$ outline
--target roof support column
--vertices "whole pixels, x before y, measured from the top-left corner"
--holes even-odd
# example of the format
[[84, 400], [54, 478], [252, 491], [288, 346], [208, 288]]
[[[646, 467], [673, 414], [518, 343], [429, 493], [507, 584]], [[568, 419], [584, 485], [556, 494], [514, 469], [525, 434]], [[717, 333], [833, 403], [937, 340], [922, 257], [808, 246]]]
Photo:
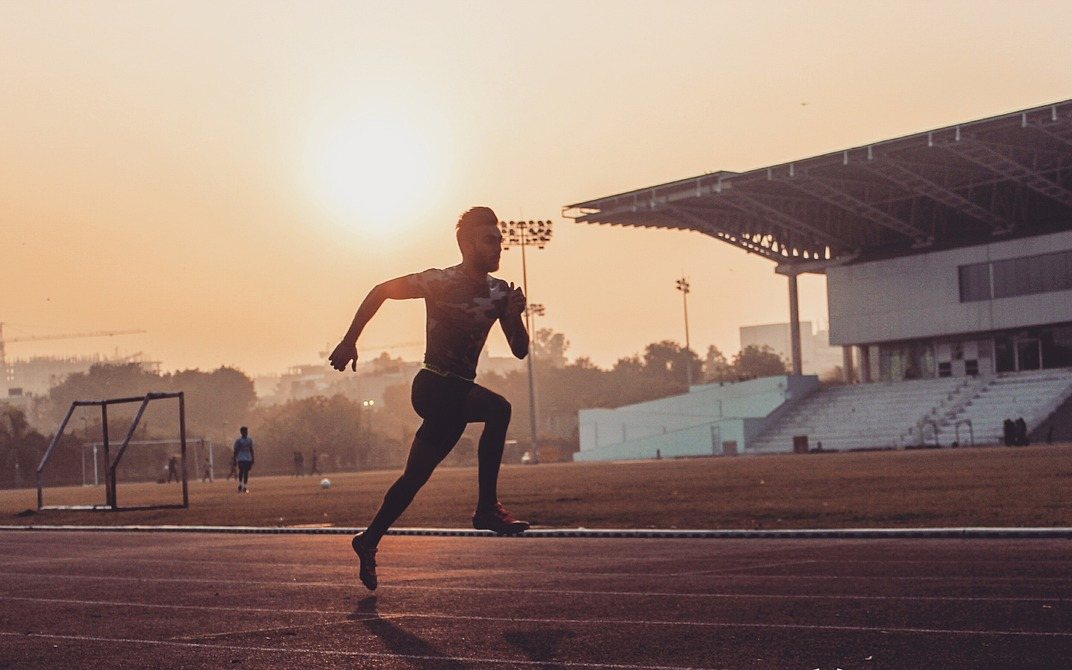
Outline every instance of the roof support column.
[[855, 378], [853, 349], [852, 345], [842, 346], [843, 352], [843, 379], [847, 384], [851, 384], [855, 382]]
[[802, 375], [802, 360], [801, 337], [799, 315], [798, 288], [797, 273], [793, 272], [787, 275], [788, 283], [789, 297], [791, 354], [792, 374], [797, 375]]

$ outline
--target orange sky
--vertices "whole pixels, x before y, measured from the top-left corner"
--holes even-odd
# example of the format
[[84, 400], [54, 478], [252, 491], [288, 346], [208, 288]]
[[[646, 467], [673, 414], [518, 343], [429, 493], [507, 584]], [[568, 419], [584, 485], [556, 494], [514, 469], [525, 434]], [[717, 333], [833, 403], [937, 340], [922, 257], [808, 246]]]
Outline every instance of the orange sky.
[[[738, 326], [787, 320], [786, 279], [773, 275], [773, 265], [698, 234], [575, 225], [559, 216], [566, 204], [722, 169], [740, 171], [1072, 97], [1072, 4], [1065, 2], [651, 2], [0, 2], [0, 317], [8, 337], [141, 327], [146, 335], [10, 345], [8, 356], [144, 352], [171, 369], [235, 364], [253, 375], [312, 361], [342, 334], [364, 292], [382, 279], [459, 260], [451, 229], [458, 213], [474, 204], [491, 205], [502, 218], [554, 218], [557, 228], [550, 246], [529, 256], [530, 300], [548, 306], [540, 325], [566, 333], [573, 356], [586, 355], [605, 366], [660, 339], [685, 339], [677, 277], [689, 275], [691, 345], [701, 353], [712, 342], [731, 355], [738, 347]], [[367, 345], [422, 340], [423, 306], [414, 301], [386, 305], [361, 340]], [[801, 319], [826, 323], [823, 278], [802, 278]], [[510, 251], [498, 275], [520, 283], [520, 255]], [[496, 356], [508, 350], [495, 330], [488, 343]], [[420, 347], [394, 352], [417, 358]]]

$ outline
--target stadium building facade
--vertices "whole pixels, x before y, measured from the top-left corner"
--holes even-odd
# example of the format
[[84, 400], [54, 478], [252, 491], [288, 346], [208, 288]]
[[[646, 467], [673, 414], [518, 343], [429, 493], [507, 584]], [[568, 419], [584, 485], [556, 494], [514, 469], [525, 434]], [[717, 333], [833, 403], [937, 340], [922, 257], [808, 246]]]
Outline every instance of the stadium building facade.
[[[965, 380], [962, 388], [985, 394], [984, 384], [1006, 375], [1067, 371], [1072, 365], [1072, 99], [742, 173], [722, 171], [566, 206], [564, 214], [577, 222], [697, 231], [773, 261], [788, 281], [792, 372], [803, 372], [796, 278], [803, 273], [825, 274], [827, 282], [831, 344], [842, 346], [845, 381], [890, 383], [955, 378]], [[923, 425], [930, 422], [935, 443], [943, 420], [938, 402], [917, 420], [908, 417], [900, 441], [924, 438]], [[1046, 408], [1072, 391], [1053, 381], [1053, 396], [1041, 399]], [[946, 400], [953, 393], [941, 385]]]

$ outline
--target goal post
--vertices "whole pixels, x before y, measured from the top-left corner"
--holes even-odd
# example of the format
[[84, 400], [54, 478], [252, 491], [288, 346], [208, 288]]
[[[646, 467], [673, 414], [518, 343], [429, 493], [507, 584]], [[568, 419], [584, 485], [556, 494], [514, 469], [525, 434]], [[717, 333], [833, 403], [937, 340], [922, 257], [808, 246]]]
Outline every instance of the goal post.
[[[56, 509], [89, 509], [96, 510], [189, 508], [186, 425], [185, 420], [185, 401], [184, 392], [152, 392], [141, 396], [95, 400], [79, 400], [73, 401], [51, 441], [37, 468], [37, 510]], [[119, 507], [117, 497], [117, 473], [120, 462], [129, 445], [139, 443], [131, 441], [150, 401], [167, 399], [178, 399], [179, 440], [181, 459], [182, 502], [173, 504], [156, 504]], [[105, 468], [105, 500], [103, 505], [79, 506], [44, 506], [44, 472], [74, 412], [78, 407], [101, 407], [101, 443]], [[112, 459], [108, 425], [108, 407], [114, 405], [132, 404], [140, 403], [138, 410], [121, 444]]]

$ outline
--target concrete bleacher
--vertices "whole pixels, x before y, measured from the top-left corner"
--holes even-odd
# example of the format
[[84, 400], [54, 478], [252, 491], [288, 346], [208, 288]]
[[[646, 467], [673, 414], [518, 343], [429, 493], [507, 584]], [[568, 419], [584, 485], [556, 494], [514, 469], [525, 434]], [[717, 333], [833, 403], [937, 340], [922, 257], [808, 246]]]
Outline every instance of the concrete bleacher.
[[[1055, 369], [1005, 374], [980, 378], [972, 394], [961, 403], [942, 416], [939, 422], [940, 434], [945, 434], [947, 443], [954, 427], [960, 424], [961, 444], [968, 444], [968, 435], [973, 434], [975, 444], [997, 444], [1003, 442], [1003, 422], [1006, 418], [1014, 420], [1021, 417], [1025, 420], [1029, 432], [1042, 422], [1072, 394], [1072, 368]], [[971, 421], [971, 434], [967, 430], [967, 421]], [[924, 429], [925, 436], [929, 436], [929, 431]]]
[[968, 387], [970, 380], [943, 378], [891, 383], [875, 383], [829, 388], [814, 393], [799, 403], [780, 420], [770, 427], [754, 441], [748, 451], [758, 453], [791, 452], [794, 436], [807, 435], [811, 449], [821, 441], [824, 449], [841, 450], [903, 446], [906, 427], [915, 426], [941, 404], [952, 405]]
[[1002, 441], [1004, 419], [1024, 417], [1029, 431], [1047, 418], [1072, 392], [1072, 369], [1064, 368], [978, 377], [936, 379], [854, 385], [820, 390], [800, 402], [754, 440], [747, 451], [754, 453], [769, 453], [791, 451], [794, 436], [806, 435], [812, 450], [821, 441], [824, 449], [835, 450], [908, 447], [926, 444], [948, 446], [956, 439], [961, 444], [996, 444]]

